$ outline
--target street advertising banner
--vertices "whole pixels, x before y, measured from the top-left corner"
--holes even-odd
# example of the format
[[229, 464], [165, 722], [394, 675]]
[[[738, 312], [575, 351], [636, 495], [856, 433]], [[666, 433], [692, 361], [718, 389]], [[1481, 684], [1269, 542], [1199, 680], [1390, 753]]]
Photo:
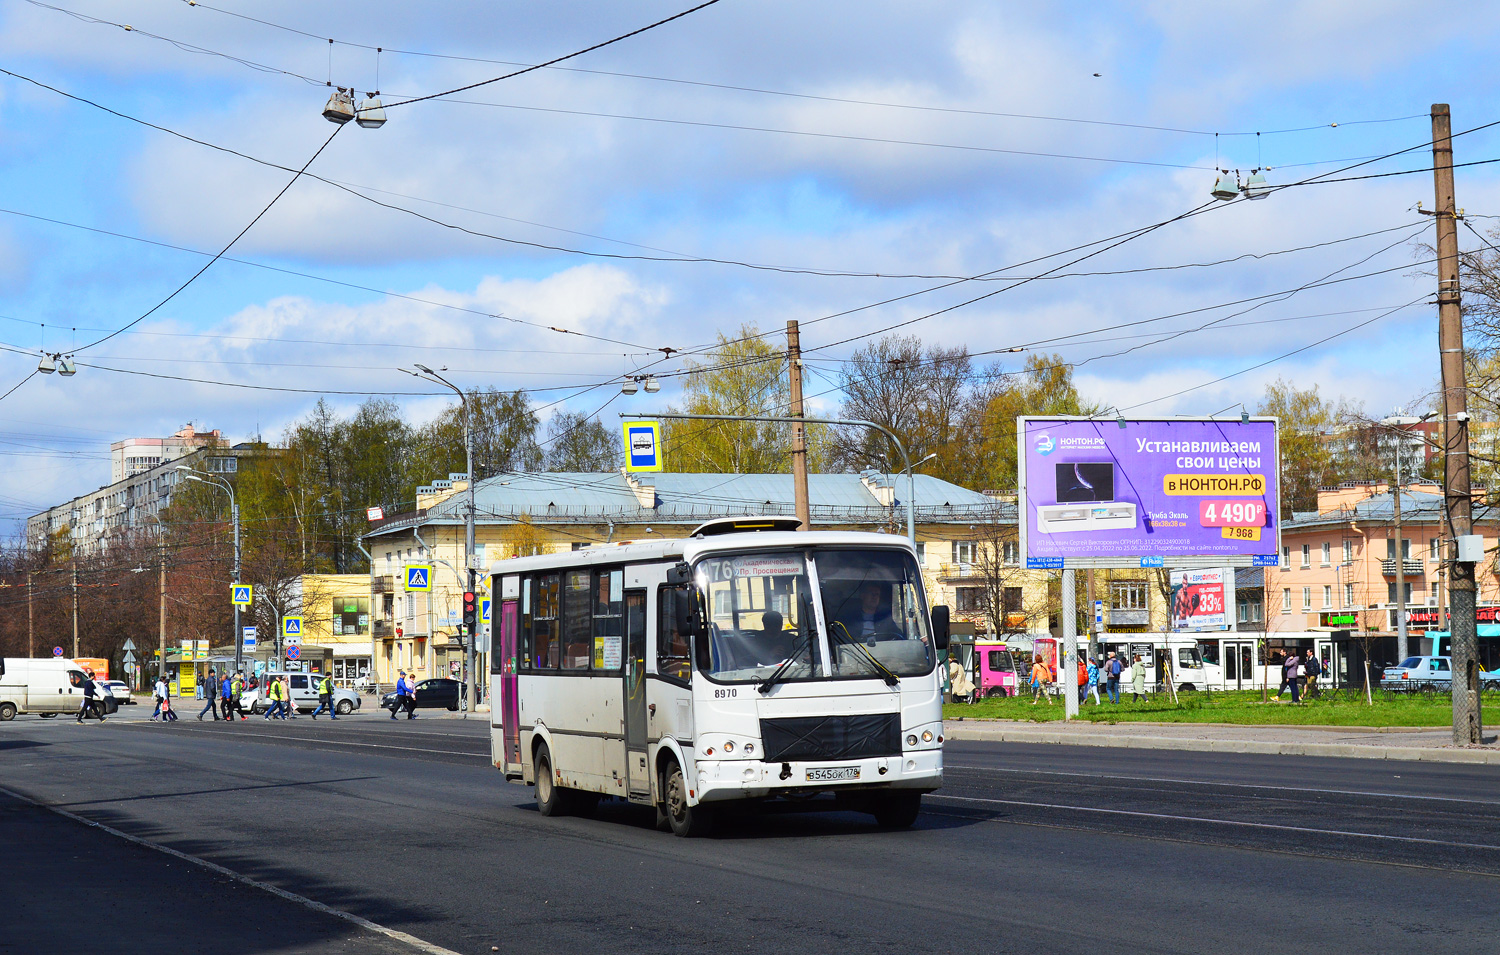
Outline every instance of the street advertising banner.
[[1173, 571], [1170, 576], [1172, 599], [1172, 619], [1171, 626], [1173, 630], [1192, 630], [1221, 629], [1227, 627], [1229, 620], [1226, 608], [1225, 568]]
[[1276, 418], [1218, 420], [1187, 418], [1131, 420], [1046, 417], [1017, 418], [1021, 541], [1028, 568], [1277, 566], [1279, 555], [1279, 461]]

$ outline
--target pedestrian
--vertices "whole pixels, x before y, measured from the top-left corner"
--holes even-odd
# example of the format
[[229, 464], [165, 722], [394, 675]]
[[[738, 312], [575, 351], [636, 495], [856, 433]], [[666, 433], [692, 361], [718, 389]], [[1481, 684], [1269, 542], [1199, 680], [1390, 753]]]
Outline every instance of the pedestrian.
[[1300, 658], [1297, 651], [1293, 650], [1287, 657], [1283, 666], [1284, 672], [1283, 677], [1285, 684], [1289, 686], [1293, 703], [1300, 703], [1299, 683]]
[[1098, 685], [1100, 678], [1100, 664], [1097, 658], [1087, 658], [1088, 662], [1086, 671], [1087, 679], [1086, 696], [1091, 692], [1096, 706], [1101, 704], [1098, 689]]
[[1046, 687], [1051, 678], [1050, 668], [1041, 655], [1037, 654], [1034, 658], [1032, 670], [1033, 704], [1034, 706], [1044, 695], [1050, 706], [1053, 702], [1051, 696], [1047, 694]]
[[1140, 654], [1135, 654], [1131, 668], [1133, 702], [1144, 700], [1146, 696], [1146, 668]]
[[415, 696], [416, 685], [413, 673], [407, 676], [406, 689], [406, 694], [404, 698], [404, 704], [408, 720], [415, 719], [416, 715], [415, 711], [417, 706]]
[[217, 709], [219, 685], [215, 670], [211, 667], [208, 672], [206, 681], [202, 686], [203, 696], [206, 702], [204, 707], [196, 717], [200, 722], [203, 718], [205, 713], [211, 714], [215, 722], [219, 719]]
[[237, 713], [242, 721], [247, 720], [248, 716], [242, 705], [242, 696], [246, 686], [243, 671], [237, 671], [230, 683], [231, 694], [228, 712], [232, 714]]
[[219, 686], [219, 699], [223, 717], [227, 721], [232, 721], [233, 717], [231, 704], [232, 696], [232, 676], [226, 668], [222, 675]]
[[155, 703], [155, 707], [150, 721], [156, 721], [161, 717], [162, 709], [162, 701], [166, 698], [167, 690], [167, 685], [163, 675], [159, 675], [153, 687], [153, 696]]
[[1118, 705], [1120, 701], [1120, 692], [1119, 688], [1122, 671], [1122, 664], [1115, 651], [1110, 651], [1105, 665], [1106, 685], [1107, 692], [1112, 704]]
[[284, 709], [284, 704], [281, 689], [281, 684], [279, 680], [267, 679], [266, 695], [271, 702], [263, 718], [268, 721], [282, 716]]
[[1317, 682], [1322, 673], [1322, 664], [1315, 652], [1309, 652], [1303, 663], [1303, 668], [1305, 675], [1305, 695], [1310, 698], [1319, 696], [1320, 692]]
[[1080, 707], [1085, 702], [1088, 690], [1088, 670], [1086, 654], [1080, 654], [1078, 659], [1077, 668], [1077, 692], [1078, 700]]
[[975, 687], [957, 656], [950, 656], [947, 669], [951, 687], [952, 697], [955, 702], [962, 696], [970, 703], [975, 702]]
[[165, 690], [161, 703], [161, 713], [163, 722], [177, 721], [178, 717], [172, 705], [171, 701], [170, 686], [164, 688]]
[[325, 674], [318, 684], [319, 705], [313, 712], [312, 717], [315, 721], [320, 712], [327, 711], [331, 720], [338, 720], [332, 703], [333, 685], [331, 676]]
[[391, 719], [395, 721], [397, 712], [403, 707], [404, 697], [406, 690], [406, 678], [404, 670], [398, 670], [398, 679], [396, 683], [395, 695], [391, 710]]
[[106, 719], [103, 714], [102, 701], [97, 700], [97, 695], [100, 691], [91, 674], [85, 673], [82, 683], [83, 696], [77, 718], [77, 722], [81, 724], [85, 718], [91, 715], [97, 718], [101, 723]]
[[293, 699], [289, 676], [283, 674], [279, 679], [284, 704], [283, 711], [283, 719], [298, 719], [296, 703]]

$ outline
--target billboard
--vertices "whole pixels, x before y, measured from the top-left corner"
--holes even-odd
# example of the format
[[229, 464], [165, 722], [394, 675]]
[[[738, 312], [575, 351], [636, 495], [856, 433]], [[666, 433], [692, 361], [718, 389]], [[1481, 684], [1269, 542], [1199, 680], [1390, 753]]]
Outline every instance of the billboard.
[[1029, 568], [1277, 566], [1279, 551], [1279, 459], [1275, 418], [1217, 420], [1186, 418], [1134, 420], [1045, 417], [1017, 418], [1021, 542]]
[[1228, 627], [1226, 575], [1234, 572], [1223, 568], [1173, 571], [1170, 576], [1172, 599], [1171, 626], [1172, 630], [1191, 630], [1220, 629]]

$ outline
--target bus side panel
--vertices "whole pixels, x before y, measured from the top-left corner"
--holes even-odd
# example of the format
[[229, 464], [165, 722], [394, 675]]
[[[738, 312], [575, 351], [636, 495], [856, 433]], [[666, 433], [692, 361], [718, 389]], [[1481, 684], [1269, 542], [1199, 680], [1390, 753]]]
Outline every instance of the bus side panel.
[[562, 773], [562, 786], [614, 795], [624, 795], [624, 750], [621, 687], [619, 675], [601, 676], [542, 676], [531, 681], [537, 694], [527, 701], [528, 710], [536, 703], [541, 721], [549, 728], [556, 768]]

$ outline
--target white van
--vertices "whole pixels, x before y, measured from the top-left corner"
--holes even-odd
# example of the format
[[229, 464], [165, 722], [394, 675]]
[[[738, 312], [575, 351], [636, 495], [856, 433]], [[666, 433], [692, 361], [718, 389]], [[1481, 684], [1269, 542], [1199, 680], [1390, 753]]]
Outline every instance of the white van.
[[21, 712], [50, 718], [60, 713], [73, 714], [80, 708], [86, 676], [83, 667], [75, 661], [62, 658], [4, 658], [0, 663], [0, 709], [0, 721], [9, 721]]
[[[291, 702], [297, 711], [306, 712], [315, 710], [319, 704], [318, 686], [325, 674], [297, 672], [273, 671], [268, 675], [272, 679], [288, 678], [291, 695]], [[241, 697], [241, 705], [253, 714], [263, 713], [271, 706], [267, 692], [267, 684], [264, 676], [256, 690], [246, 690]], [[358, 693], [348, 689], [335, 686], [332, 701], [338, 715], [347, 715], [360, 707], [362, 700]]]

